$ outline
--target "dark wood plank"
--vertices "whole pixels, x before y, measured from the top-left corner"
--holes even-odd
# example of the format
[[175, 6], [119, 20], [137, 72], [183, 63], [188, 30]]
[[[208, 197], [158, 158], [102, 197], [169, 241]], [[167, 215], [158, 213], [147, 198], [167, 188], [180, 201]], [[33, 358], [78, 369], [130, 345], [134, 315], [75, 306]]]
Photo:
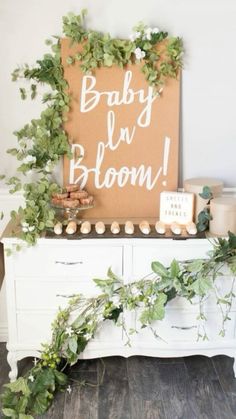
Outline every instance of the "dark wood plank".
[[220, 355], [221, 356], [216, 356], [212, 358], [213, 364], [216, 370], [221, 386], [225, 393], [229, 403], [231, 409], [234, 416], [236, 417], [236, 378], [234, 377], [233, 366], [234, 359], [232, 358]]
[[88, 384], [81, 387], [78, 383], [73, 382], [72, 388], [72, 392], [69, 394], [66, 390], [65, 394], [64, 415], [64, 419], [98, 419], [98, 389], [97, 372], [89, 371], [85, 371], [78, 373], [71, 373], [70, 376], [73, 380], [77, 379], [79, 382], [83, 382]]
[[8, 382], [9, 380], [8, 376], [9, 372], [9, 367], [7, 361], [7, 355], [6, 344], [4, 343], [0, 343], [0, 391], [2, 391], [2, 385]]
[[219, 381], [218, 376], [214, 367], [211, 359], [203, 356], [196, 356], [192, 357], [185, 357], [185, 363], [196, 398], [200, 412], [201, 419], [235, 419], [235, 417], [232, 413], [228, 401]]
[[197, 402], [194, 391], [191, 385], [191, 379], [190, 381], [184, 362], [183, 364], [179, 363], [170, 363], [168, 364], [157, 364], [157, 369], [159, 377], [159, 384], [161, 388], [164, 409], [166, 418], [171, 419], [203, 419], [200, 414]]
[[152, 419], [161, 419], [165, 418], [164, 409], [162, 401], [162, 393], [159, 373], [158, 369], [159, 363], [159, 359], [144, 357], [130, 357], [127, 361], [128, 376], [130, 393], [130, 403], [131, 419], [141, 419], [145, 418]]
[[[131, 418], [129, 410], [129, 390], [127, 374], [126, 359], [119, 357], [111, 357], [107, 358], [104, 358], [105, 366], [105, 372], [103, 382], [99, 387], [98, 392], [99, 396], [98, 419], [129, 419]], [[101, 378], [102, 367], [100, 364], [99, 369], [99, 378]]]

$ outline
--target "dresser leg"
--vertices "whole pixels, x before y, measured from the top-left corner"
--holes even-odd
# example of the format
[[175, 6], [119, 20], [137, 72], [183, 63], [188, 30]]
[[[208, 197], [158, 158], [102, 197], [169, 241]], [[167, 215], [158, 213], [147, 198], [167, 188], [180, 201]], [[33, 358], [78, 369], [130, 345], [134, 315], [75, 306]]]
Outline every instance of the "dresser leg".
[[17, 359], [14, 352], [10, 352], [9, 350], [7, 357], [7, 360], [10, 367], [9, 378], [11, 382], [16, 380], [17, 379], [18, 371]]
[[236, 355], [234, 358], [233, 368], [234, 374], [235, 379], [236, 377]]

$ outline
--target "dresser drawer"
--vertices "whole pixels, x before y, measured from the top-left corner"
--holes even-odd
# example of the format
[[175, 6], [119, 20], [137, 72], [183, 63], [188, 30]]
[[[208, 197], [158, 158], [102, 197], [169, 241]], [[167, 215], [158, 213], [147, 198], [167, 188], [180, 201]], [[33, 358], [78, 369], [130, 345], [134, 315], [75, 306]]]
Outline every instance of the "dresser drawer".
[[117, 275], [122, 275], [122, 246], [83, 246], [79, 245], [75, 246], [67, 245], [69, 246], [46, 246], [48, 245], [41, 246], [39, 245], [32, 248], [29, 248], [14, 256], [14, 268], [16, 277], [28, 277], [26, 276], [36, 277], [43, 276], [41, 277], [58, 276], [69, 277], [71, 276], [91, 278], [95, 276], [105, 276], [110, 265]]
[[[55, 317], [56, 313], [52, 311], [51, 313], [47, 312], [43, 313], [43, 312], [36, 313], [28, 311], [30, 312], [26, 312], [18, 313], [17, 316], [18, 343], [20, 343], [38, 346], [41, 350], [41, 343], [50, 343], [51, 339], [51, 324]], [[116, 327], [112, 321], [108, 320], [101, 323], [101, 326], [98, 330], [94, 338], [95, 339], [91, 339], [91, 344], [98, 342], [102, 342], [108, 346], [114, 346], [115, 342], [120, 344], [122, 341], [122, 331], [121, 327]]]
[[16, 306], [17, 310], [25, 310], [23, 309], [31, 310], [52, 309], [57, 310], [59, 306], [63, 308], [67, 306], [69, 298], [65, 298], [77, 294], [82, 294], [86, 297], [92, 297], [102, 293], [102, 292], [91, 279], [86, 281], [80, 279], [76, 279], [73, 281], [54, 281], [50, 277], [45, 281], [39, 280], [19, 280], [15, 282]]
[[[198, 332], [198, 321], [197, 319], [198, 313], [167, 309], [166, 311], [165, 318], [161, 321], [153, 322], [152, 327], [160, 338], [167, 343], [184, 342], [195, 343], [197, 340]], [[219, 334], [222, 327], [222, 317], [220, 312], [213, 311], [206, 313], [207, 320], [204, 324], [207, 335], [210, 341], [223, 341], [223, 338]], [[145, 347], [145, 342], [150, 342], [151, 339], [154, 345], [158, 341], [153, 334], [152, 331], [147, 328], [141, 328], [141, 325], [138, 319], [140, 315], [137, 313], [133, 313], [132, 318], [132, 327], [137, 329], [139, 332], [134, 339], [139, 342], [143, 342]], [[227, 340], [234, 339], [235, 335], [236, 317], [236, 313], [231, 311], [230, 316], [231, 320], [225, 323], [226, 334], [224, 338]], [[205, 332], [201, 328], [199, 331], [202, 335]]]
[[133, 247], [133, 265], [132, 272], [136, 279], [140, 279], [151, 272], [151, 264], [153, 261], [157, 261], [161, 262], [164, 266], [169, 266], [172, 260], [175, 259], [181, 261], [189, 259], [206, 258], [206, 252], [210, 250], [211, 246], [207, 240], [202, 241], [201, 239], [189, 240], [182, 241], [178, 240], [170, 240], [166, 239], [161, 241], [161, 244], [153, 244], [142, 246], [137, 245]]

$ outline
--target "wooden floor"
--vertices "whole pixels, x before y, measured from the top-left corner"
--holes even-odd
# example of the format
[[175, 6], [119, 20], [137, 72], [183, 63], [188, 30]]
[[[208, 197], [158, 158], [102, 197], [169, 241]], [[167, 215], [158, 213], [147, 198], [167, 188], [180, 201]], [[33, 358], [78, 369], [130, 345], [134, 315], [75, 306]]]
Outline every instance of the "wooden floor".
[[[126, 359], [119, 357], [112, 357], [99, 360], [81, 361], [70, 370], [70, 377], [75, 381], [71, 395], [67, 392], [58, 394], [54, 403], [49, 412], [42, 417], [50, 419], [164, 419], [236, 419], [236, 380], [233, 376], [232, 367], [233, 359], [223, 356], [218, 356], [211, 359], [201, 356], [184, 358], [172, 359], [166, 359], [143, 357], [133, 357]], [[0, 344], [0, 387], [7, 381], [8, 367], [6, 360], [6, 353], [5, 344]], [[19, 362], [20, 372], [24, 371], [28, 367], [32, 365], [32, 358]], [[80, 387], [76, 384], [76, 380], [85, 380], [89, 385]], [[102, 384], [98, 385], [104, 370], [105, 363], [105, 372]]]

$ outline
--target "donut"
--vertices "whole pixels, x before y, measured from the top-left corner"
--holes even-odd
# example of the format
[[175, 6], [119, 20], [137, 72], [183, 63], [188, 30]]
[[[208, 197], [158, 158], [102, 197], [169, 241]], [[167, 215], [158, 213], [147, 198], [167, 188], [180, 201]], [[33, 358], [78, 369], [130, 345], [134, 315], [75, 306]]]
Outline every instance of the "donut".
[[89, 196], [86, 198], [82, 198], [80, 199], [80, 203], [83, 205], [91, 205], [93, 202], [93, 198], [94, 200], [93, 196]]
[[82, 190], [74, 192], [72, 192], [70, 193], [70, 197], [74, 199], [79, 199], [86, 198], [88, 197], [88, 193], [86, 191]]
[[70, 184], [65, 187], [65, 188], [67, 192], [74, 192], [80, 190], [80, 189], [79, 185], [75, 184]]
[[68, 197], [68, 193], [66, 192], [62, 193], [53, 193], [52, 196], [54, 198], [59, 199], [57, 200], [66, 199]]
[[62, 200], [54, 197], [51, 199], [51, 204], [56, 206], [60, 206], [62, 204]]
[[74, 208], [79, 207], [80, 203], [79, 200], [73, 199], [67, 199], [69, 198], [62, 200], [62, 206], [66, 208]]

